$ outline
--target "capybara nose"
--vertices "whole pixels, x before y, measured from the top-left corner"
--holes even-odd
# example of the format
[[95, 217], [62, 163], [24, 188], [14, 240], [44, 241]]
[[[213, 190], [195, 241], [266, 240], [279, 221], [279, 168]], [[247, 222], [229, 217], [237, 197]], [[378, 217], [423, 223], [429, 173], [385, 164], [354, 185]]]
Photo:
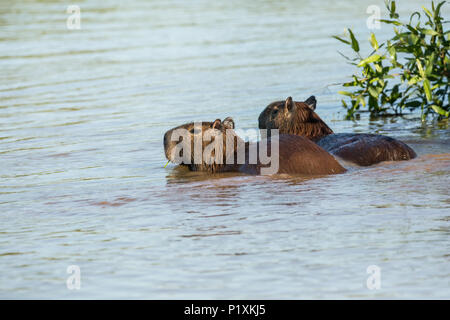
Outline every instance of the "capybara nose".
[[171, 136], [171, 132], [173, 131], [170, 130], [168, 131], [164, 134], [164, 147], [167, 148], [169, 147], [171, 140], [170, 141]]
[[170, 144], [170, 131], [169, 131], [165, 133], [163, 141], [164, 145], [165, 154], [168, 159], [169, 159], [168, 154], [169, 154]]

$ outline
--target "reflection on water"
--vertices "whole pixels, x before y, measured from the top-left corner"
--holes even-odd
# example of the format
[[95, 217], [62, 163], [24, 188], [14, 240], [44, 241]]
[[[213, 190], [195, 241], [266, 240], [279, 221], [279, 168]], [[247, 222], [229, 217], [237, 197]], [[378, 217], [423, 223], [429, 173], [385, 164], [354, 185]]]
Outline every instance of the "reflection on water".
[[[124, 5], [94, 1], [78, 1], [82, 14], [82, 30], [66, 30], [66, 4], [52, 1], [20, 2], [9, 0], [0, 3], [0, 298], [449, 298], [449, 194], [450, 148], [448, 122], [422, 124], [416, 114], [398, 118], [370, 118], [363, 113], [359, 122], [344, 121], [335, 83], [342, 81], [351, 71], [336, 51], [343, 48], [329, 37], [350, 26], [364, 39], [368, 34], [366, 8], [375, 1], [307, 1], [217, 2], [198, 1], [194, 3], [134, 0]], [[280, 176], [265, 177], [234, 174], [209, 175], [166, 164], [161, 138], [167, 129], [188, 121], [233, 117], [239, 129], [256, 128], [258, 114], [269, 102], [292, 96], [299, 100], [314, 94], [318, 99], [317, 113], [337, 132], [371, 132], [390, 135], [409, 143], [420, 156], [409, 162], [383, 163], [365, 169], [349, 165], [346, 174], [313, 178]], [[366, 289], [367, 266], [378, 265], [382, 271], [382, 289], [375, 291]], [[81, 291], [66, 289], [67, 266], [78, 265], [81, 270]], [[419, 9], [423, 3], [415, 0], [399, 4], [401, 14]], [[388, 35], [389, 28], [377, 30], [380, 39]]]

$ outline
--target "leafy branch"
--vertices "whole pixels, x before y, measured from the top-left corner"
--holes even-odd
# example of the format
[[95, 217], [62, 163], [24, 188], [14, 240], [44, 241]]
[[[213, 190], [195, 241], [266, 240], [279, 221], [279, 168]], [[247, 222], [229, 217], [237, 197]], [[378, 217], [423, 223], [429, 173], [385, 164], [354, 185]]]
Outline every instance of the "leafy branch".
[[352, 75], [352, 80], [341, 84], [349, 90], [338, 92], [347, 97], [349, 103], [342, 99], [342, 104], [347, 110], [347, 118], [352, 119], [361, 107], [368, 108], [371, 115], [386, 115], [390, 114], [401, 115], [404, 109], [415, 110], [420, 108], [423, 121], [430, 114], [436, 115], [440, 118], [448, 118], [450, 114], [449, 103], [450, 99], [449, 82], [450, 73], [449, 42], [448, 38], [450, 31], [443, 28], [443, 24], [447, 23], [441, 15], [441, 9], [445, 1], [440, 2], [436, 7], [433, 1], [431, 10], [422, 6], [423, 12], [415, 12], [410, 16], [409, 23], [401, 22], [397, 13], [395, 1], [385, 1], [386, 6], [389, 12], [389, 19], [381, 19], [382, 23], [392, 25], [394, 30], [395, 36], [383, 43], [379, 44], [374, 33], [370, 35], [369, 41], [373, 51], [366, 57], [362, 57], [360, 53], [360, 45], [350, 28], [346, 37], [332, 36], [336, 39], [351, 47], [354, 53], [354, 58], [350, 58], [339, 52], [347, 61], [358, 69], [357, 73]]

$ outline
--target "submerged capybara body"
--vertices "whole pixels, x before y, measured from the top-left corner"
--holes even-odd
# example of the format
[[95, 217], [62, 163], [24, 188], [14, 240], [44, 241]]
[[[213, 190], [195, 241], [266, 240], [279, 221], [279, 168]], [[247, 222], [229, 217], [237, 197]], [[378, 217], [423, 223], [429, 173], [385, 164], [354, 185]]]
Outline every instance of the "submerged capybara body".
[[312, 96], [303, 102], [294, 102], [291, 97], [283, 101], [274, 102], [268, 105], [259, 116], [259, 129], [279, 129], [280, 134], [291, 134], [303, 136], [315, 142], [324, 149], [332, 154], [345, 160], [361, 166], [369, 166], [384, 161], [395, 161], [412, 159], [416, 157], [414, 150], [404, 143], [400, 141], [386, 136], [374, 134], [359, 134], [351, 133], [335, 134], [315, 112], [316, 102], [316, 98]]
[[[272, 161], [277, 160], [278, 166], [273, 174], [277, 173], [311, 175], [320, 175], [342, 173], [346, 171], [331, 155], [318, 145], [301, 136], [282, 134], [278, 136], [278, 153], [272, 149], [272, 141], [275, 137], [264, 139], [255, 144], [243, 141], [234, 131], [234, 123], [231, 118], [227, 118], [222, 121], [218, 119], [213, 122], [202, 122], [197, 126], [193, 123], [181, 125], [166, 132], [164, 136], [164, 146], [166, 158], [175, 163], [188, 166], [191, 171], [206, 171], [211, 173], [222, 172], [240, 172], [248, 174], [265, 174], [264, 170], [268, 171], [273, 164]], [[202, 139], [201, 148], [202, 156], [196, 164], [193, 152], [183, 159], [177, 158], [178, 146], [183, 139], [179, 138], [178, 129], [182, 129], [189, 137], [191, 144], [191, 150], [195, 150], [194, 141], [200, 135]], [[259, 152], [262, 147], [267, 148], [267, 153], [271, 158], [270, 165], [262, 160]], [[207, 152], [215, 142], [217, 138], [218, 148], [211, 153], [216, 159], [212, 162]], [[251, 159], [251, 150], [257, 150], [257, 159]], [[230, 149], [227, 139], [234, 141]], [[217, 149], [221, 154], [221, 158], [217, 158]], [[242, 155], [241, 150], [245, 150], [245, 155], [239, 160]], [[209, 138], [217, 134], [214, 138]], [[239, 145], [243, 147], [239, 150]], [[182, 149], [181, 153], [186, 152]]]

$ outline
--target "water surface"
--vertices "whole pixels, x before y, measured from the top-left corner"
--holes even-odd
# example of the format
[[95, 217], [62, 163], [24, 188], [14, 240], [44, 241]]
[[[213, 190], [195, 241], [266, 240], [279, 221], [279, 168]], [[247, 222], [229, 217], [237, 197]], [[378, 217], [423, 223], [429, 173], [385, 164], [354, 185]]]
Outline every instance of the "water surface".
[[[81, 9], [81, 30], [66, 29], [66, 1], [23, 1], [3, 0], [0, 4], [0, 298], [188, 298], [192, 299], [309, 298], [450, 298], [449, 207], [450, 136], [447, 123], [420, 123], [419, 115], [371, 120], [364, 115], [359, 123], [344, 121], [337, 84], [353, 71], [336, 51], [346, 49], [329, 36], [342, 33], [345, 27], [352, 27], [363, 42], [368, 36], [366, 7], [374, 3], [383, 7], [383, 1], [228, 1], [223, 3], [208, 1], [77, 1]], [[166, 164], [161, 141], [165, 131], [184, 122], [233, 117], [239, 129], [256, 128], [258, 115], [269, 102], [292, 96], [299, 101], [313, 94], [318, 98], [317, 112], [337, 132], [375, 132], [401, 139], [415, 148], [419, 158], [408, 162], [384, 163], [368, 168], [351, 168], [347, 174], [309, 179], [298, 177], [258, 177], [239, 175], [219, 175], [211, 177]], [[68, 265], [78, 265], [81, 270], [81, 290], [69, 290], [66, 285]], [[366, 268], [372, 264], [381, 268], [381, 289], [368, 290]], [[424, 1], [398, 1], [401, 16], [419, 9]], [[390, 28], [375, 30], [380, 39], [390, 36]], [[444, 16], [449, 17], [449, 6], [445, 7]]]

